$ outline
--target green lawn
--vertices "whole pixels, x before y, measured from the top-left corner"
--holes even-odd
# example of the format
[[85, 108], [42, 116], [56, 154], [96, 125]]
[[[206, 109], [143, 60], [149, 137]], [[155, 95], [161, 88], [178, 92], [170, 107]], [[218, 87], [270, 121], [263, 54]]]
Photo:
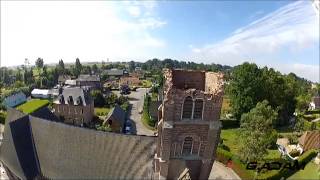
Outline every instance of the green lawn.
[[49, 102], [48, 100], [35, 99], [33, 99], [23, 104], [18, 106], [17, 109], [27, 114], [30, 114], [39, 109], [42, 107], [46, 106], [50, 103]]
[[142, 87], [149, 88], [152, 86], [152, 82], [148, 80], [143, 80], [142, 83]]
[[[239, 147], [239, 133], [238, 135], [239, 128], [236, 128], [232, 129], [222, 129], [221, 132], [221, 137], [223, 140], [223, 144], [229, 147], [231, 153], [237, 155], [238, 155]], [[263, 158], [270, 159], [279, 158], [280, 156], [280, 154], [278, 150], [268, 150], [268, 154]]]
[[315, 164], [315, 163], [311, 161], [311, 162], [308, 163], [303, 170], [300, 170], [288, 178], [289, 180], [302, 179], [320, 179], [320, 166]]
[[100, 108], [96, 107], [95, 109], [94, 107], [94, 114], [97, 116], [105, 116], [110, 112], [110, 108], [104, 108], [106, 107]]

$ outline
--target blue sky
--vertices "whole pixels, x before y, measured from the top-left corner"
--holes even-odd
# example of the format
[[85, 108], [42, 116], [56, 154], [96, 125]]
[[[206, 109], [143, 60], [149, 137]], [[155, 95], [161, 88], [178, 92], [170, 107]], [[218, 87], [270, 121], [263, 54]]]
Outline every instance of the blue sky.
[[67, 62], [74, 62], [77, 56], [83, 61], [100, 61], [109, 59], [111, 61], [127, 61], [132, 60], [143, 61], [153, 58], [170, 58], [179, 60], [210, 63], [218, 63], [230, 65], [236, 65], [246, 61], [254, 62], [261, 66], [267, 65], [285, 73], [293, 72], [312, 81], [319, 81], [319, 17], [310, 1], [171, 1], [158, 2], [152, 1], [108, 2], [103, 1], [33, 2], [6, 2], [1, 2], [1, 53], [2, 65], [8, 66], [22, 64], [27, 57], [33, 63], [37, 57], [42, 57], [48, 63], [54, 63], [61, 59]]

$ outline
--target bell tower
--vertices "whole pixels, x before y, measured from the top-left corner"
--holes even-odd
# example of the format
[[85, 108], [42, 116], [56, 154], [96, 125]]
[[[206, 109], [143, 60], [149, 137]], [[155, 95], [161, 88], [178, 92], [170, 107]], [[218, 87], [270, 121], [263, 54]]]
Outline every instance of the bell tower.
[[218, 73], [198, 71], [174, 70], [164, 70], [165, 81], [164, 88], [164, 99], [162, 104], [159, 108], [159, 113], [157, 145], [157, 151], [155, 157], [155, 166], [156, 176], [159, 176], [159, 179], [182, 179], [189, 176], [192, 179], [208, 179], [215, 157], [215, 152], [219, 141], [220, 135], [221, 124], [219, 120], [223, 93], [223, 78], [222, 74]]

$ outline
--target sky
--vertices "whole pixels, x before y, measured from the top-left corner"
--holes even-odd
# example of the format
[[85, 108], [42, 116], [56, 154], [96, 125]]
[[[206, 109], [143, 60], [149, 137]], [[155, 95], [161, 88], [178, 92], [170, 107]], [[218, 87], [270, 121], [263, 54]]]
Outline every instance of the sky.
[[312, 81], [319, 82], [319, 16], [310, 1], [282, 1], [149, 1], [132, 1], [128, 2], [96, 1], [1, 1], [1, 66], [11, 66], [23, 64], [26, 57], [32, 65], [38, 57], [44, 58], [45, 63], [57, 63], [61, 58], [66, 62], [74, 62], [77, 57], [82, 61], [128, 61], [133, 60], [142, 62], [154, 58], [162, 59], [167, 58], [200, 63], [217, 63], [234, 66], [246, 61], [256, 63], [261, 67], [266, 66], [271, 67], [283, 73], [293, 72], [300, 76]]

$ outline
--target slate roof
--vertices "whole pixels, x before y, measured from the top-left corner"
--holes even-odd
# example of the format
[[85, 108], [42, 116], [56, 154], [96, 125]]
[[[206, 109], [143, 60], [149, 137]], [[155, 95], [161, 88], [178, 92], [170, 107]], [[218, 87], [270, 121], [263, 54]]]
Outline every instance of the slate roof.
[[112, 116], [113, 118], [114, 119], [118, 121], [120, 121], [120, 122], [124, 127], [126, 112], [118, 105], [116, 105], [108, 114], [108, 115], [105, 120], [104, 123], [106, 123]]
[[110, 76], [122, 76], [124, 74], [124, 70], [120, 69], [112, 69], [104, 71]]
[[24, 179], [30, 179], [41, 176], [51, 179], [147, 179], [152, 179], [154, 174], [153, 159], [155, 152], [155, 137], [137, 136], [98, 131], [73, 126], [57, 122], [49, 121], [31, 116], [25, 115], [11, 108], [8, 112], [8, 118], [6, 122], [3, 143], [0, 148], [0, 159], [11, 172], [18, 177]]
[[70, 80], [71, 78], [71, 76], [67, 75], [59, 75], [58, 80], [58, 82], [63, 82], [63, 84], [66, 80]]
[[58, 99], [54, 102], [58, 104], [59, 104], [62, 102], [64, 102], [64, 104], [71, 104], [69, 103], [68, 102], [69, 98], [72, 97], [73, 105], [80, 105], [78, 104], [85, 106], [90, 104], [92, 100], [91, 96], [89, 92], [79, 87], [70, 87], [68, 88], [63, 88], [62, 92], [58, 97]]
[[82, 75], [84, 74], [80, 75], [79, 76], [77, 80], [78, 81], [95, 81], [100, 82], [100, 77], [96, 75]]

